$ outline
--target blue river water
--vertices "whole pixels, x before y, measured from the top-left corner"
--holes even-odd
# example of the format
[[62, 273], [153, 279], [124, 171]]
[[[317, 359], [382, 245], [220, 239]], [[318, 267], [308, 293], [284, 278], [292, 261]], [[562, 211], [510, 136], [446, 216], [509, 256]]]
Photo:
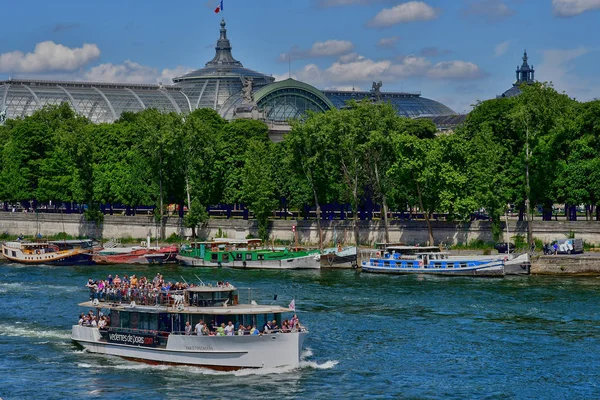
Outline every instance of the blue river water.
[[[351, 270], [294, 271], [272, 271], [190, 268], [175, 266], [146, 266], [33, 267], [0, 263], [0, 399], [42, 398], [49, 399], [94, 398], [144, 399], [215, 398], [255, 399], [260, 398], [321, 399], [405, 398], [446, 399], [600, 399], [600, 278], [530, 277], [491, 278], [369, 275]], [[155, 366], [84, 352], [70, 342], [70, 328], [83, 310], [77, 304], [88, 299], [87, 277], [98, 279], [114, 273], [153, 277], [159, 271], [169, 280], [197, 281], [195, 274], [205, 282], [228, 281], [239, 287], [254, 287], [254, 297], [269, 303], [278, 294], [277, 304], [286, 305], [294, 297], [301, 322], [311, 331], [307, 339], [300, 368], [222, 372], [184, 366]]]

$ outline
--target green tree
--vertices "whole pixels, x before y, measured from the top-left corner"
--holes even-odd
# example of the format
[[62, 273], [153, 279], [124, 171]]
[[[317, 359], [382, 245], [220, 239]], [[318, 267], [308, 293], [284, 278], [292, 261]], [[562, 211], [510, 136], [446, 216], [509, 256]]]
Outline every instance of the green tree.
[[249, 140], [245, 156], [245, 161], [242, 173], [242, 199], [253, 213], [258, 223], [258, 230], [260, 238], [266, 241], [268, 238], [268, 219], [277, 205], [277, 199], [273, 197], [276, 190], [272, 165], [269, 159], [272, 152], [271, 148], [273, 144], [260, 140]]

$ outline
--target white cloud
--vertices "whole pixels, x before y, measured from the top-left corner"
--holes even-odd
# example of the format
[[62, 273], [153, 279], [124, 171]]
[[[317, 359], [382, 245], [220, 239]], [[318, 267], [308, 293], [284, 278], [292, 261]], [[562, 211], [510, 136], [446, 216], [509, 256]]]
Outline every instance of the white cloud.
[[358, 5], [365, 5], [379, 3], [386, 0], [317, 0], [317, 4], [322, 7], [333, 7], [337, 6]]
[[390, 61], [386, 60], [380, 61], [376, 61], [362, 57], [350, 62], [345, 63], [338, 61], [334, 62], [326, 71], [329, 81], [337, 83], [344, 82], [363, 81], [370, 77], [374, 78], [386, 74], [392, 65]]
[[400, 4], [388, 9], [384, 9], [377, 14], [374, 18], [369, 21], [368, 25], [375, 27], [386, 27], [402, 23], [431, 20], [437, 18], [439, 14], [439, 10], [432, 7], [421, 1], [411, 1], [409, 2]]
[[578, 15], [588, 11], [600, 9], [600, 0], [552, 0], [552, 6], [553, 12], [556, 16], [563, 17], [570, 17]]
[[475, 63], [459, 60], [455, 60], [451, 61], [446, 61], [435, 64], [427, 73], [427, 77], [438, 79], [468, 79], [479, 78], [484, 75], [480, 68]]
[[421, 76], [427, 73], [428, 69], [431, 67], [431, 63], [423, 57], [413, 56], [415, 55], [410, 55], [403, 58], [400, 63], [395, 64], [391, 66], [390, 71], [391, 75], [398, 78], [405, 78], [415, 76]]
[[89, 81], [98, 82], [138, 83], [156, 83], [161, 82], [164, 84], [171, 84], [173, 77], [182, 75], [191, 70], [190, 68], [180, 66], [173, 69], [164, 69], [160, 72], [158, 69], [142, 65], [138, 63], [127, 60], [122, 64], [115, 64], [109, 63], [101, 64], [92, 68], [84, 74], [84, 79]]
[[489, 22], [495, 22], [506, 18], [515, 15], [516, 11], [512, 9], [502, 0], [470, 0], [466, 8], [463, 12], [466, 16], [483, 17]]
[[399, 40], [399, 36], [394, 36], [392, 37], [388, 37], [379, 39], [377, 46], [381, 48], [393, 48], [398, 40]]
[[539, 80], [544, 81], [552, 82], [556, 90], [560, 92], [566, 92], [570, 97], [574, 97], [581, 100], [589, 100], [595, 97], [600, 90], [600, 83], [596, 77], [590, 78], [585, 77], [579, 74], [574, 74], [573, 71], [576, 67], [575, 60], [592, 52], [592, 50], [585, 47], [579, 47], [571, 49], [550, 49], [543, 51], [542, 63], [536, 69], [536, 76]]
[[16, 51], [0, 54], [0, 72], [11, 73], [31, 73], [51, 71], [71, 71], [76, 70], [86, 65], [100, 56], [100, 51], [96, 44], [85, 44], [79, 48], [70, 48], [52, 41], [46, 41], [36, 44], [34, 51], [26, 54], [20, 51]]
[[328, 40], [324, 42], [318, 42], [314, 43], [309, 53], [309, 55], [314, 57], [333, 56], [344, 54], [352, 51], [354, 47], [353, 43], [349, 41], [343, 40]]
[[345, 87], [363, 84], [368, 84], [373, 81], [378, 80], [393, 82], [402, 79], [425, 76], [437, 79], [457, 80], [482, 78], [485, 74], [477, 65], [466, 61], [457, 60], [438, 63], [434, 65], [424, 57], [413, 55], [406, 56], [396, 61], [388, 60], [373, 60], [357, 54], [353, 53], [341, 57], [329, 66], [323, 69], [315, 64], [309, 64], [294, 73], [293, 77], [319, 87]]
[[507, 51], [510, 45], [510, 41], [505, 41], [496, 45], [494, 51], [494, 57], [499, 57], [505, 54]]
[[315, 42], [308, 50], [295, 47], [290, 50], [290, 52], [280, 54], [279, 59], [280, 62], [287, 62], [290, 57], [295, 60], [318, 57], [339, 56], [351, 52], [355, 46], [352, 42], [344, 40], [331, 39], [321, 42]]

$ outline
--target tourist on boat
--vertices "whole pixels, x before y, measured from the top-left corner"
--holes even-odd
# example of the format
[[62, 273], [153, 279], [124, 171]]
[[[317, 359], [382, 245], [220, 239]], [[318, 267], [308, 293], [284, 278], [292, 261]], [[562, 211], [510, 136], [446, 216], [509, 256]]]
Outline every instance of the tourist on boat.
[[263, 326], [263, 333], [271, 333], [272, 329], [273, 331], [273, 325], [272, 327], [271, 321], [267, 321]]
[[108, 281], [108, 283], [111, 287], [113, 284], [113, 278], [111, 274], [109, 274], [107, 279]]
[[250, 335], [259, 335], [260, 333], [258, 329], [257, 330], [256, 325], [253, 325], [250, 331]]
[[225, 336], [225, 323], [221, 323], [221, 324], [216, 330], [216, 335], [219, 336]]
[[102, 316], [98, 322], [97, 326], [98, 326], [99, 329], [105, 329], [106, 327], [106, 320], [105, 316]]
[[185, 335], [191, 335], [192, 329], [192, 327], [189, 321], [187, 321], [185, 327]]
[[195, 331], [198, 336], [204, 335], [205, 327], [203, 320], [202, 319], [196, 324], [195, 329]]
[[282, 323], [281, 331], [285, 333], [291, 332], [291, 328], [288, 320], [286, 318]]
[[241, 336], [247, 334], [246, 328], [241, 324], [240, 324], [237, 331], [237, 335]]
[[295, 313], [290, 322], [290, 327], [293, 331], [293, 329], [297, 329], [299, 324], [299, 320], [296, 314]]
[[227, 325], [227, 326], [224, 327], [224, 329], [226, 336], [234, 336], [234, 331], [235, 329], [233, 324], [232, 321], [229, 321]]
[[85, 318], [85, 314], [83, 313], [81, 313], [80, 316], [78, 323], [79, 325], [83, 325], [84, 323]]
[[113, 280], [113, 284], [116, 286], [120, 286], [121, 282], [121, 278], [120, 280], [119, 275], [115, 275], [115, 278]]

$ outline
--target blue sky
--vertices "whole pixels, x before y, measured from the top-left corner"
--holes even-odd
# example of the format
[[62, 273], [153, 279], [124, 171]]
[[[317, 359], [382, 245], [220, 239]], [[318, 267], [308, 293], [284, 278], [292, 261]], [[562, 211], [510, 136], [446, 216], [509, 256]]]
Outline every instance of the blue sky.
[[23, 78], [126, 82], [168, 83], [172, 77], [200, 67], [213, 57], [221, 17], [225, 18], [234, 56], [246, 67], [281, 78], [288, 77], [288, 58], [291, 54], [291, 75], [319, 88], [370, 89], [372, 81], [383, 81], [382, 91], [420, 91], [423, 96], [440, 101], [459, 112], [468, 111], [474, 102], [494, 97], [510, 87], [515, 79], [515, 70], [526, 48], [539, 81], [552, 81], [556, 89], [580, 100], [589, 100], [600, 97], [600, 79], [596, 71], [600, 60], [599, 44], [600, 0], [434, 0], [414, 1], [378, 0], [224, 0], [224, 11], [218, 15], [213, 12], [219, 0], [180, 1], [128, 0], [82, 1], [63, 0], [56, 2], [31, 0], [4, 4], [0, 36], [0, 79]]

